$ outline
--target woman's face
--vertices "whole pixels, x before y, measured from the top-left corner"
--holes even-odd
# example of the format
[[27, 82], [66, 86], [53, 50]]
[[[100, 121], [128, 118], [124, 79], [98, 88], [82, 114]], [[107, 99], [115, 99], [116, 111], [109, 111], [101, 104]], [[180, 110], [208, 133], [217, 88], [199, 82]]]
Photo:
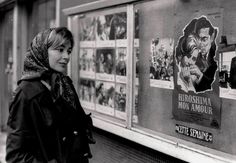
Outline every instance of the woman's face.
[[70, 59], [70, 55], [72, 51], [72, 47], [70, 42], [68, 42], [56, 48], [51, 48], [51, 46], [48, 50], [49, 63], [50, 67], [50, 68], [58, 72], [65, 73], [66, 71], [67, 65]]
[[199, 51], [200, 50], [197, 49], [193, 50], [193, 51], [190, 57], [186, 59], [188, 65], [195, 65], [199, 52]]
[[182, 62], [183, 66], [188, 66], [195, 65], [199, 52], [199, 50], [198, 49], [194, 49], [190, 57], [189, 58], [186, 56], [184, 56]]

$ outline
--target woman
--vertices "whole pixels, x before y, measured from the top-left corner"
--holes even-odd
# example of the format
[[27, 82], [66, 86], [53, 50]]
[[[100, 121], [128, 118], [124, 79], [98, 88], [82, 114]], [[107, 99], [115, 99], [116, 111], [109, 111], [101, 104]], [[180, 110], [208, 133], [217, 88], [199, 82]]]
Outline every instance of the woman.
[[189, 90], [196, 92], [195, 87], [196, 82], [198, 82], [199, 76], [195, 75], [197, 74], [195, 71], [199, 70], [196, 65], [196, 61], [199, 54], [199, 45], [198, 40], [194, 34], [190, 34], [190, 35], [180, 40], [179, 44], [180, 48], [180, 52], [182, 57], [180, 60], [178, 67], [179, 67], [180, 71], [178, 75], [178, 84], [182, 86], [182, 89], [186, 92], [191, 91]]
[[74, 43], [71, 32], [66, 27], [58, 27], [60, 28], [49, 29], [39, 33], [33, 40], [25, 58], [23, 76], [18, 82], [18, 87], [14, 93], [9, 112], [8, 124], [9, 130], [7, 138], [6, 151], [6, 162], [11, 163], [87, 163], [88, 159], [91, 155], [88, 143], [90, 139], [87, 133], [88, 129], [92, 124], [90, 117], [86, 115], [80, 104], [79, 100], [72, 83], [71, 79], [65, 75], [67, 66]]

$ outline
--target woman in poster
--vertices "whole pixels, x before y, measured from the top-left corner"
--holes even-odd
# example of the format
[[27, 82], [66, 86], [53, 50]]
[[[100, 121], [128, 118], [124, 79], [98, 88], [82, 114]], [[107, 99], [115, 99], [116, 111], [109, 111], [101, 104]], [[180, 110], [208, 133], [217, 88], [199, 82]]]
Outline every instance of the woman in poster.
[[178, 46], [180, 49], [180, 54], [179, 59], [180, 58], [178, 67], [180, 71], [178, 75], [178, 83], [182, 88], [183, 90], [187, 92], [191, 90], [192, 91], [196, 92], [195, 88], [195, 84], [198, 82], [199, 76], [198, 77], [196, 72], [195, 74], [196, 68], [196, 61], [199, 54], [200, 49], [199, 48], [199, 44], [196, 36], [192, 34], [187, 37], [182, 37], [184, 38], [180, 39]]

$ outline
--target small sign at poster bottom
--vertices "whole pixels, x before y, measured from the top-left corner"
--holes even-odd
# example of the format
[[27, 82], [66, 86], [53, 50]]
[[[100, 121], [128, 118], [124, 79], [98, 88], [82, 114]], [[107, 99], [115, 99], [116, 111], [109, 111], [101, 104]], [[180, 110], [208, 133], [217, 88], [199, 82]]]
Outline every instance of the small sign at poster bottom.
[[213, 137], [212, 133], [211, 133], [204, 131], [192, 128], [185, 126], [177, 124], [176, 123], [175, 131], [180, 134], [191, 137], [197, 139], [208, 142], [212, 143], [213, 141]]

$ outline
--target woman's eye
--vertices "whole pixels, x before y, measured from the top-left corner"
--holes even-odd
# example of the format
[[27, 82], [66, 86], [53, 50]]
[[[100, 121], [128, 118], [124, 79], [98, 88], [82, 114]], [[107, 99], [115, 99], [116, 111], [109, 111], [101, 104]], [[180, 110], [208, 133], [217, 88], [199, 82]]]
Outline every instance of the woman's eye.
[[63, 48], [59, 48], [58, 50], [61, 54], [64, 50]]
[[72, 50], [68, 50], [67, 53], [70, 54], [71, 54]]
[[61, 53], [64, 51], [64, 48], [59, 48], [61, 47], [54, 49]]

